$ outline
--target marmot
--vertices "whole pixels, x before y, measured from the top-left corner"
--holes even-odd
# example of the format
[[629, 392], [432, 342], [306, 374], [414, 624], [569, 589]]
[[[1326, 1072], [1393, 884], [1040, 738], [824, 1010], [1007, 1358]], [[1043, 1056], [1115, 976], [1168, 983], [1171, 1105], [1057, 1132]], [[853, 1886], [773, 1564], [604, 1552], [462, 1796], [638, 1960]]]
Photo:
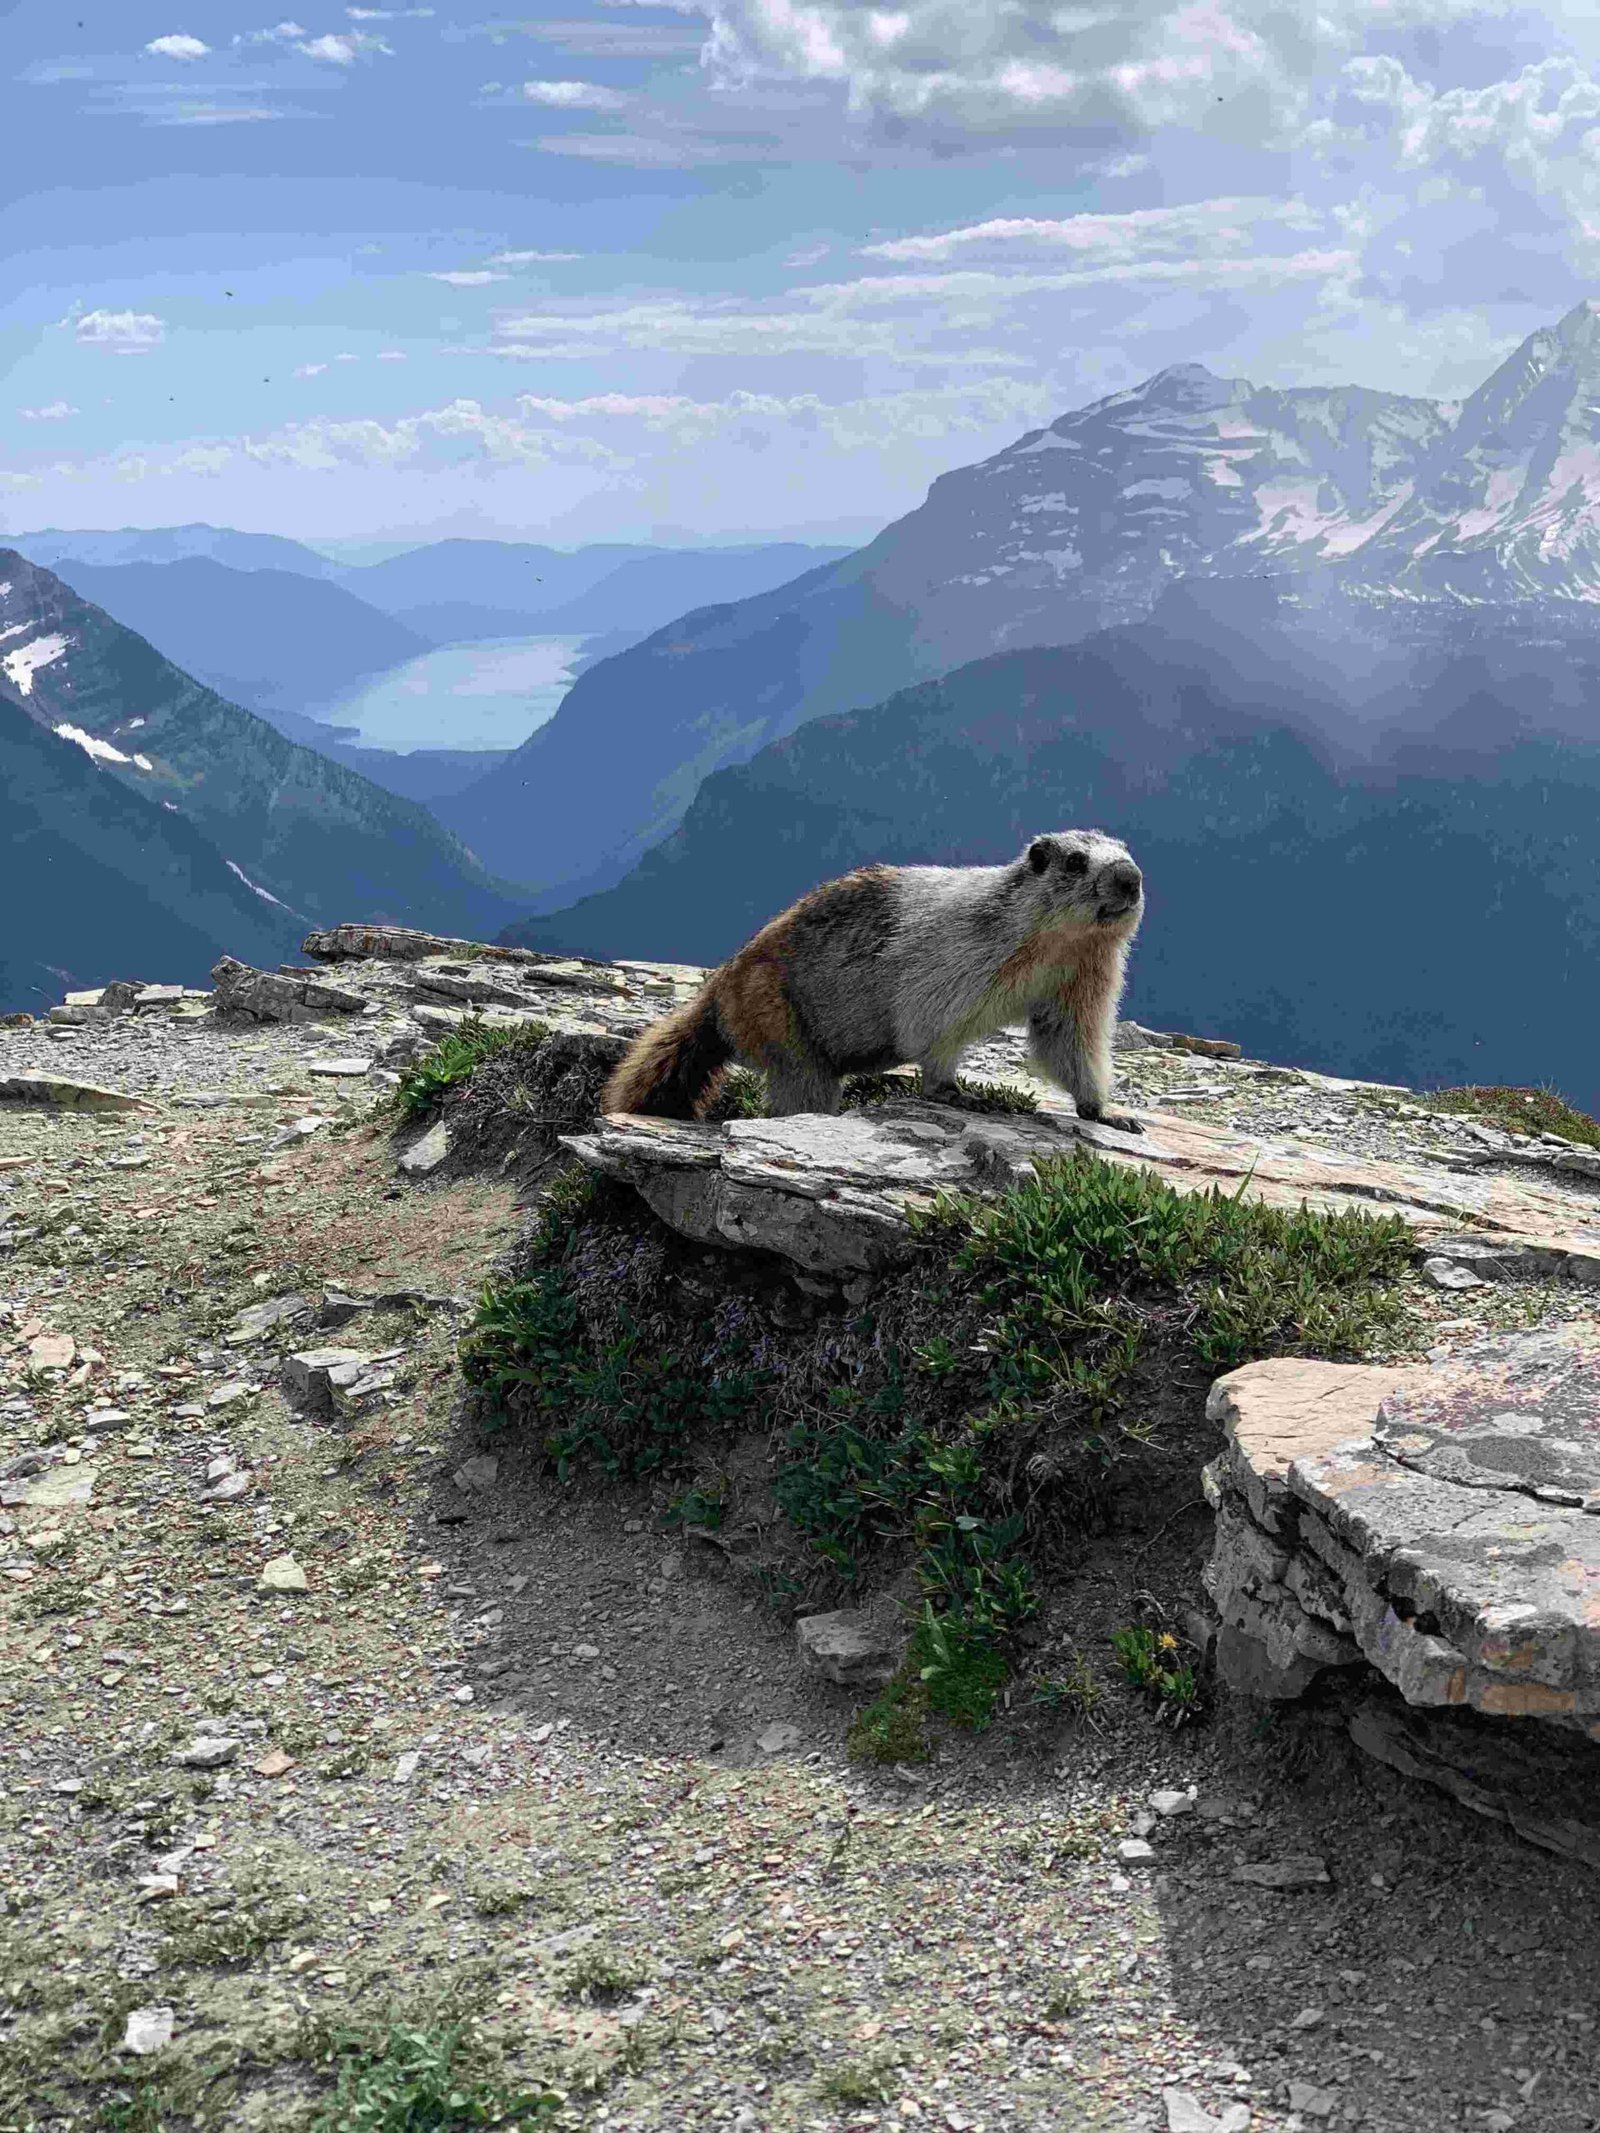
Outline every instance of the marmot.
[[734, 1059], [767, 1074], [773, 1115], [837, 1111], [841, 1076], [915, 1062], [921, 1067], [924, 1096], [935, 1099], [952, 1091], [962, 1051], [1001, 1028], [1026, 1019], [1035, 1057], [1089, 1120], [1101, 1118], [1111, 1087], [1111, 1046], [1128, 949], [1143, 912], [1143, 878], [1123, 843], [1096, 830], [1068, 830], [1036, 837], [1011, 865], [972, 868], [867, 866], [817, 887], [773, 920], [710, 976], [694, 1000], [640, 1034], [604, 1087], [601, 1112], [692, 1118], [704, 1112]]

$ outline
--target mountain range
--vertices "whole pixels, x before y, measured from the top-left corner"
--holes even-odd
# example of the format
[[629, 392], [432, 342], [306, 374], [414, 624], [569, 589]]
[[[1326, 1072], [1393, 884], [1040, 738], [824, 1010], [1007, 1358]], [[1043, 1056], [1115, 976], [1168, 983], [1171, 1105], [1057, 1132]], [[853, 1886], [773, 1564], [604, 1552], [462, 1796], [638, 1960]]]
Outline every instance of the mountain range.
[[860, 550], [755, 598], [691, 613], [581, 674], [557, 712], [497, 774], [441, 810], [489, 863], [533, 884], [546, 911], [616, 882], [681, 821], [702, 780], [820, 717], [855, 708], [994, 652], [1068, 643], [1145, 615], [1173, 582], [1295, 573], [1371, 607], [1529, 603], [1564, 613], [1600, 597], [1600, 306], [1588, 302], [1530, 338], [1459, 406], [1355, 388], [1263, 388], [1185, 364], [1060, 418], [984, 461], [940, 477], [923, 504]]
[[[86, 912], [116, 931], [104, 907], [107, 870], [154, 909], [188, 913], [186, 937], [161, 928], [145, 941], [143, 975], [165, 959], [169, 977], [194, 972], [193, 939], [206, 936], [210, 951], [265, 937], [286, 944], [307, 924], [357, 915], [472, 935], [503, 924], [523, 906], [516, 892], [493, 880], [430, 814], [282, 734], [178, 669], [150, 644], [14, 551], [0, 549], [0, 727], [25, 786], [0, 788], [0, 842], [9, 848], [27, 839], [51, 861], [8, 906], [7, 960], [84, 974], [73, 942], [95, 938]], [[86, 828], [68, 819], [83, 793], [95, 794], [94, 814], [116, 827], [104, 846], [118, 861], [86, 872], [67, 863], [68, 852], [85, 848]], [[192, 904], [168, 892], [186, 867], [197, 886]], [[214, 899], [219, 876], [238, 882], [225, 911]]]
[[1006, 861], [1044, 828], [1100, 824], [1125, 837], [1146, 871], [1148, 918], [1134, 957], [1130, 1012], [1149, 1023], [1238, 1039], [1250, 1055], [1407, 1084], [1555, 1080], [1575, 1101], [1600, 1109], [1600, 648], [1592, 632], [1572, 641], [1500, 619], [1465, 634], [1388, 629], [1383, 682], [1354, 705], [1328, 660], [1328, 614], [1299, 604], [1294, 580], [1178, 584], [1143, 621], [1112, 626], [1077, 645], [990, 656], [861, 711], [823, 717], [705, 781], [678, 829], [614, 889], [508, 930], [505, 940], [587, 954], [715, 962], [812, 883], [864, 862], [976, 864]]

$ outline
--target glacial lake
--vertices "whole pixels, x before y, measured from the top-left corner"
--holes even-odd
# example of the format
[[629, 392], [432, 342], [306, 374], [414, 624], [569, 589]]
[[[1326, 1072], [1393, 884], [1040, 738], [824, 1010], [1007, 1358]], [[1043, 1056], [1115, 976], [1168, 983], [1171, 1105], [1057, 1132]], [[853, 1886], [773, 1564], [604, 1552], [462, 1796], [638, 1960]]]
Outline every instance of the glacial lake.
[[358, 729], [360, 744], [401, 753], [422, 749], [504, 750], [516, 747], [551, 716], [572, 682], [571, 665], [586, 640], [581, 636], [519, 638], [447, 645], [411, 660], [317, 710], [317, 716], [332, 726]]

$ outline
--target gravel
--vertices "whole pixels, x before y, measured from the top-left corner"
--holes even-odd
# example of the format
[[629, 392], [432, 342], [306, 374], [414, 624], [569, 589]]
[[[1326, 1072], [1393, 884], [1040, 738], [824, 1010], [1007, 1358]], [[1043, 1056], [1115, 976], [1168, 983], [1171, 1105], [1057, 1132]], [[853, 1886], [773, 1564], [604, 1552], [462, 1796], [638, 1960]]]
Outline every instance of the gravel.
[[[102, 2127], [112, 2087], [135, 2061], [189, 2082], [163, 2124], [276, 2129], [306, 2125], [327, 2089], [297, 2043], [308, 2020], [426, 2022], [462, 2008], [511, 2071], [564, 2092], [564, 2122], [630, 2133], [721, 2127], [825, 2133], [853, 2126], [1287, 2133], [1325, 2125], [1397, 2133], [1496, 2128], [1572, 2133], [1600, 2124], [1594, 2050], [1600, 1955], [1591, 1880], [1357, 1758], [1313, 1713], [1260, 1729], [1228, 1714], [1174, 1734], [1120, 1685], [1109, 1650], [1089, 1654], [1105, 1691], [1092, 1719], [1020, 1721], [898, 1774], [849, 1763], [843, 1738], [862, 1695], [808, 1671], [791, 1630], [714, 1547], [662, 1531], [663, 1490], [562, 1491], [517, 1442], [478, 1443], [457, 1420], [453, 1312], [400, 1303], [363, 1317], [362, 1352], [400, 1355], [337, 1422], [284, 1401], [280, 1359], [319, 1340], [291, 1310], [227, 1345], [250, 1307], [338, 1290], [470, 1295], [518, 1226], [515, 1186], [496, 1175], [397, 1184], [374, 1077], [316, 1076], [328, 1129], [267, 1149], [307, 1108], [314, 1062], [382, 1052], [405, 1016], [390, 1004], [359, 1026], [224, 1029], [205, 1014], [0, 1034], [0, 1072], [40, 1067], [152, 1096], [140, 1120], [0, 1107], [0, 1388], [0, 1469], [43, 1455], [7, 1492], [53, 1485], [0, 1513], [0, 1818], [8, 1901], [0, 1926], [0, 2123]], [[1127, 1102], [1182, 1102], [1250, 1130], [1392, 1157], [1485, 1145], [1414, 1102], [1150, 1051], [1121, 1060]], [[1448, 1296], [1416, 1287], [1442, 1341], [1550, 1298], [1515, 1282]], [[575, 1997], [582, 1965], [603, 1956], [628, 1980], [608, 2004]], [[1138, 1573], [1111, 1542], [1100, 1567], [1132, 1604]], [[226, 1961], [198, 1953], [219, 1918], [233, 1931]]]

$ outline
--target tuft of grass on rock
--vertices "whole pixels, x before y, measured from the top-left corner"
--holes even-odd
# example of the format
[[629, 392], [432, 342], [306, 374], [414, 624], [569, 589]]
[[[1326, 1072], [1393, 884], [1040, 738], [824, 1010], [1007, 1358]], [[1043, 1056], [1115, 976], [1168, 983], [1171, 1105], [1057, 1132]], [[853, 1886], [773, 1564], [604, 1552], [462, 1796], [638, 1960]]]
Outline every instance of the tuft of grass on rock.
[[1600, 1122], [1570, 1104], [1552, 1087], [1525, 1088], [1472, 1085], [1430, 1093], [1424, 1100], [1430, 1109], [1472, 1117], [1511, 1132], [1534, 1136], [1549, 1132], [1590, 1147], [1600, 1148]]
[[407, 1119], [420, 1119], [436, 1108], [449, 1092], [468, 1081], [484, 1062], [510, 1050], [534, 1050], [550, 1036], [546, 1025], [534, 1022], [513, 1026], [496, 1026], [471, 1017], [443, 1036], [436, 1044], [405, 1069], [391, 1099], [395, 1108]]

